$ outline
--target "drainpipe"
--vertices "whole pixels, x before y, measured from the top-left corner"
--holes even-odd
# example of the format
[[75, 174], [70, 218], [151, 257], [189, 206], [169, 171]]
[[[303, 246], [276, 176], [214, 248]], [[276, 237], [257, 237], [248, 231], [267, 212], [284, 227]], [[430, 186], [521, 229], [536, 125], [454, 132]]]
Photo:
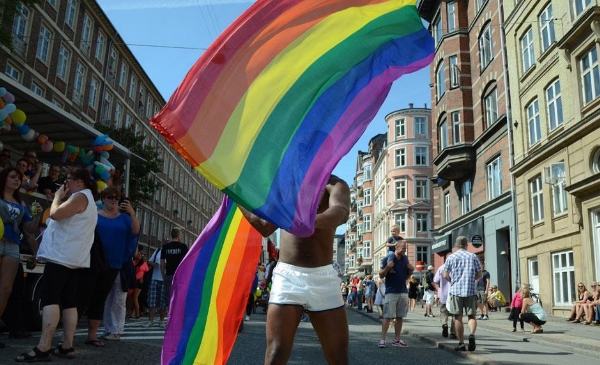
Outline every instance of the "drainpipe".
[[[504, 23], [504, 14], [501, 0], [497, 0], [498, 4], [499, 21], [501, 32], [500, 31], [503, 71], [505, 82], [505, 90], [506, 94], [505, 101], [505, 105], [507, 116], [507, 127], [509, 143], [509, 166], [511, 170], [514, 165], [514, 152], [513, 143], [512, 120], [512, 115], [510, 101], [510, 89], [509, 85], [507, 57], [505, 32]], [[515, 183], [513, 174], [511, 172], [510, 181], [512, 212], [512, 219], [511, 226], [513, 229], [510, 235], [511, 251], [511, 255], [510, 259], [514, 269], [510, 268], [514, 274], [513, 279], [510, 285], [513, 293], [515, 291], [512, 285], [516, 282], [521, 282], [520, 277], [520, 263], [519, 258], [517, 236], [518, 238], [517, 213], [516, 195], [515, 188]]]

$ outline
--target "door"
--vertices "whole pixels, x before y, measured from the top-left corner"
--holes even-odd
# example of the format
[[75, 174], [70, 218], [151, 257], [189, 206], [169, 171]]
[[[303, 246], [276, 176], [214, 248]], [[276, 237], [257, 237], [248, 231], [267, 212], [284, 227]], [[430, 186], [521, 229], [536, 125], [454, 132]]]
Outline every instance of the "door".
[[593, 244], [593, 251], [595, 267], [595, 277], [600, 279], [600, 210], [597, 210], [591, 213], [592, 217], [592, 226], [591, 228]]
[[537, 256], [536, 258], [532, 258], [528, 260], [529, 272], [529, 283], [532, 289], [532, 291], [539, 294], [539, 280], [538, 261]]

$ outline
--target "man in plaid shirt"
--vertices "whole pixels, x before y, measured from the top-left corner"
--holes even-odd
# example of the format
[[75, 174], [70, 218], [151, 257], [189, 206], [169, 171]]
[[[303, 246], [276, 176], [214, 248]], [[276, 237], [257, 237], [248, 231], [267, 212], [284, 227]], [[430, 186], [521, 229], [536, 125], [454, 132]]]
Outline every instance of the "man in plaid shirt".
[[444, 278], [450, 282], [449, 296], [448, 301], [448, 311], [454, 316], [456, 333], [460, 342], [455, 349], [457, 351], [465, 351], [466, 349], [464, 342], [464, 329], [462, 320], [463, 310], [468, 317], [468, 324], [470, 332], [468, 347], [468, 351], [474, 351], [476, 347], [475, 338], [475, 334], [477, 323], [476, 317], [477, 303], [477, 293], [475, 281], [482, 276], [482, 267], [476, 255], [465, 250], [468, 244], [467, 238], [463, 236], [459, 236], [456, 240], [457, 251], [449, 257], [445, 264]]

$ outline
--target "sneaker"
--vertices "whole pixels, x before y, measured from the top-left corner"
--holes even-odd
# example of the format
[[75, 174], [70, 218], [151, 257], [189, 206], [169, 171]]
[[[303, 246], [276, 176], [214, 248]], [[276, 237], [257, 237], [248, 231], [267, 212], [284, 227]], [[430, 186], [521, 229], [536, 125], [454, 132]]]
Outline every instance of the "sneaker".
[[455, 347], [455, 351], [466, 351], [466, 348], [464, 343], [459, 343], [458, 346]]
[[149, 321], [146, 325], [143, 326], [145, 327], [153, 327], [155, 325], [153, 321]]
[[250, 316], [246, 315], [244, 319], [245, 321], [249, 321], [250, 320]]
[[448, 325], [444, 324], [442, 327], [442, 336], [446, 338], [448, 337]]
[[427, 316], [431, 318], [436, 317], [434, 315], [430, 313], [430, 314]]
[[392, 345], [392, 346], [397, 347], [408, 347], [408, 345], [401, 339], [397, 340], [393, 340]]
[[105, 336], [104, 335], [104, 339], [110, 341], [120, 341], [120, 335], [116, 334], [110, 334]]
[[159, 324], [159, 328], [165, 328], [165, 323], [163, 321], [159, 321], [158, 326]]
[[488, 320], [489, 319], [488, 315], [484, 315], [484, 317], [483, 315], [481, 319], [484, 320]]
[[470, 335], [469, 337], [468, 350], [470, 351], [474, 351], [476, 348], [475, 337], [474, 335]]
[[516, 328], [514, 328], [513, 327], [512, 332], [516, 332]]
[[386, 341], [384, 340], [380, 340], [378, 344], [378, 347], [381, 348], [385, 348], [386, 346]]
[[483, 315], [479, 315], [477, 318], [479, 320], [481, 320], [485, 317]]

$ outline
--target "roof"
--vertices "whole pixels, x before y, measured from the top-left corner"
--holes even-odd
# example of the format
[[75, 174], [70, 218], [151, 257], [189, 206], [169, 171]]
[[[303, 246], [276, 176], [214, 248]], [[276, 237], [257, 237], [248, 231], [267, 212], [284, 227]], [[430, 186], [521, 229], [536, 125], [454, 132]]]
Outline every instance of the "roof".
[[[4, 87], [15, 96], [15, 106], [26, 114], [26, 124], [41, 135], [47, 135], [52, 142], [64, 141], [66, 145], [70, 144], [74, 146], [82, 147], [86, 151], [90, 150], [95, 139], [103, 134], [90, 125], [38, 95], [4, 74], [0, 74], [0, 86]], [[11, 131], [0, 134], [0, 139], [6, 148], [17, 152], [36, 151], [41, 161], [52, 164], [62, 164], [63, 154], [54, 151], [46, 153], [41, 150], [40, 144], [34, 141], [30, 142], [24, 140], [14, 126]], [[119, 164], [124, 164], [126, 160], [130, 159], [134, 162], [144, 162], [144, 160], [119, 143], [113, 141], [113, 147], [110, 153], [109, 161], [114, 165]]]

